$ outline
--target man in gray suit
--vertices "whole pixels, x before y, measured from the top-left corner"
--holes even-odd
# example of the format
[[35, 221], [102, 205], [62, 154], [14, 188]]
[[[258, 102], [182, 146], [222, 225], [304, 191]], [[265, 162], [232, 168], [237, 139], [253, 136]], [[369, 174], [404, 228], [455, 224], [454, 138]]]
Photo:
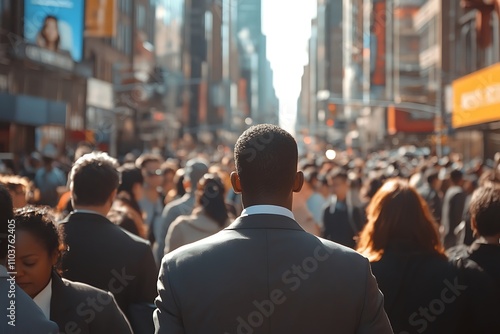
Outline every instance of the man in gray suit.
[[[24, 334], [55, 334], [60, 332], [57, 324], [46, 318], [42, 311], [30, 297], [16, 284], [14, 275], [9, 274], [6, 267], [2, 265], [6, 262], [9, 247], [15, 239], [13, 239], [13, 233], [9, 238], [9, 229], [13, 227], [14, 222], [13, 217], [13, 209], [12, 200], [7, 189], [0, 184], [0, 297], [0, 333], [5, 334], [23, 333]], [[13, 272], [16, 268], [8, 266]]]
[[219, 334], [282, 333], [292, 334], [315, 333], [375, 333], [380, 334], [393, 333], [383, 306], [383, 297], [371, 272], [368, 260], [352, 250], [332, 242], [306, 233], [295, 220], [291, 211], [293, 192], [300, 192], [303, 182], [303, 173], [297, 171], [298, 152], [295, 140], [285, 131], [273, 125], [260, 125], [251, 128], [241, 135], [235, 147], [236, 171], [230, 176], [235, 192], [240, 192], [245, 209], [237, 220], [227, 228], [210, 237], [182, 247], [163, 257], [158, 284], [159, 295], [155, 301], [157, 308], [154, 314], [156, 333], [215, 333]]

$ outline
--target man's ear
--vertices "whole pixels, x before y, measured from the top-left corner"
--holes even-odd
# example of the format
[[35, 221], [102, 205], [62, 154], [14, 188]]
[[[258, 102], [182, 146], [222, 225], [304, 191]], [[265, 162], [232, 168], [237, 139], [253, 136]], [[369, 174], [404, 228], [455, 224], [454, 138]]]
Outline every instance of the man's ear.
[[238, 174], [236, 173], [238, 172], [233, 171], [230, 176], [231, 182], [234, 192], [238, 194], [242, 193], [241, 182]]
[[293, 192], [299, 193], [304, 183], [304, 175], [302, 171], [298, 171], [296, 174], [294, 182]]

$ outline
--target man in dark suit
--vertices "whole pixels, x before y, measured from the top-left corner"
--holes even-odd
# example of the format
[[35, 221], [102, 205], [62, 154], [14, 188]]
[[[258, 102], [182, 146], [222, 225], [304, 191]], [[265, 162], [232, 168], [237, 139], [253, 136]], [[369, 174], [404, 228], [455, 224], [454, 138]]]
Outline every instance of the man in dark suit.
[[155, 287], [157, 274], [157, 270], [149, 243], [145, 240], [131, 234], [110, 222], [106, 217], [115, 197], [120, 180], [116, 160], [103, 153], [92, 153], [85, 155], [75, 162], [70, 174], [70, 189], [74, 211], [60, 223], [59, 227], [63, 232], [64, 243], [69, 247], [62, 261], [63, 277], [73, 281], [82, 282], [113, 293], [119, 306], [126, 315], [130, 317], [129, 307], [133, 304], [142, 303], [152, 303], [156, 295]]
[[290, 334], [301, 333], [393, 333], [383, 307], [383, 297], [371, 272], [368, 260], [350, 249], [307, 233], [296, 222], [291, 211], [293, 192], [300, 192], [304, 178], [302, 172], [297, 172], [298, 153], [295, 140], [285, 131], [273, 125], [257, 125], [242, 134], [235, 146], [236, 171], [230, 176], [235, 192], [241, 193], [245, 209], [237, 220], [227, 228], [210, 237], [182, 247], [163, 257], [158, 284], [159, 295], [156, 300], [157, 309], [154, 314], [156, 333], [285, 333]]
[[356, 207], [352, 200], [352, 194], [349, 190], [349, 181], [347, 173], [340, 169], [335, 169], [327, 175], [329, 184], [331, 186], [333, 195], [331, 196], [329, 205], [324, 209], [323, 216], [323, 222], [324, 228], [322, 237], [350, 248], [355, 248], [356, 244], [356, 238], [364, 226], [364, 217], [360, 208]]
[[[0, 325], [0, 333], [5, 334], [23, 333], [24, 334], [55, 334], [60, 332], [57, 324], [46, 318], [42, 311], [36, 304], [15, 282], [15, 278], [14, 274], [9, 274], [6, 267], [2, 265], [7, 262], [7, 256], [10, 245], [14, 246], [14, 234], [9, 232], [9, 228], [13, 232], [14, 228], [13, 211], [13, 204], [8, 190], [2, 185], [0, 185], [0, 296], [0, 314], [1, 318]], [[15, 267], [9, 266], [10, 272], [15, 271]]]
[[466, 195], [462, 187], [463, 181], [463, 173], [459, 170], [454, 170], [450, 173], [451, 187], [447, 190], [443, 201], [443, 205], [441, 222], [441, 226], [440, 228], [444, 241], [443, 243], [446, 250], [456, 245], [458, 237], [455, 233], [455, 228], [461, 223], [463, 216]]
[[426, 173], [427, 177], [427, 184], [422, 194], [428, 205], [430, 210], [432, 213], [437, 223], [441, 223], [442, 201], [441, 196], [439, 192], [441, 187], [442, 182], [439, 178], [439, 174], [436, 170], [431, 170]]

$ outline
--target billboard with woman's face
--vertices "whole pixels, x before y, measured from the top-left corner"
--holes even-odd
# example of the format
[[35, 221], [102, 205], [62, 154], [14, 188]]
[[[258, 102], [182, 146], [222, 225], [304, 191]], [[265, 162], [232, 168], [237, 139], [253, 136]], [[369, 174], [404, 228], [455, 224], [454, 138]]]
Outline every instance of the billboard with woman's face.
[[82, 61], [83, 45], [84, 17], [84, 0], [25, 0], [24, 25], [24, 36], [27, 42], [31, 43], [55, 52], [70, 54], [73, 60], [77, 62]]

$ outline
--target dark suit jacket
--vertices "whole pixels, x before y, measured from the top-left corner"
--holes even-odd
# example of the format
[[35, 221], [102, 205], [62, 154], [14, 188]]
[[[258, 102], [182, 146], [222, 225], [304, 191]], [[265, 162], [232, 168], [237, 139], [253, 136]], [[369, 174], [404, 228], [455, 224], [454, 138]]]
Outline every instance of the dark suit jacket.
[[[40, 308], [35, 303], [21, 288], [14, 283], [15, 298], [9, 298], [8, 294], [11, 290], [11, 282], [6, 280], [10, 277], [0, 276], [0, 315], [1, 319], [0, 324], [0, 333], [5, 334], [55, 334], [59, 333], [57, 324], [47, 319]], [[7, 316], [11, 314], [11, 311], [7, 309], [10, 305], [11, 300], [15, 300], [15, 327], [8, 324], [11, 320]]]
[[132, 334], [132, 331], [124, 315], [120, 310], [112, 294], [108, 292], [81, 283], [73, 282], [61, 278], [56, 274], [52, 274], [52, 294], [51, 301], [50, 318], [58, 324], [61, 333], [71, 334], [75, 333], [86, 334], [104, 334], [115, 333]]
[[430, 188], [427, 193], [425, 193], [423, 197], [426, 201], [434, 217], [438, 223], [441, 221], [442, 209], [442, 200], [438, 192], [434, 189]]
[[389, 317], [395, 333], [439, 333], [497, 333], [500, 326], [497, 313], [500, 312], [498, 296], [491, 281], [481, 273], [457, 268], [444, 257], [431, 253], [423, 252], [409, 241], [392, 241], [385, 251], [380, 261], [372, 263], [372, 269], [381, 290], [385, 298], [385, 309]]
[[182, 247], [166, 255], [163, 260], [158, 283], [159, 295], [156, 301], [157, 309], [154, 315], [156, 333], [222, 334], [227, 333], [285, 333], [289, 334], [320, 333], [393, 333], [383, 308], [383, 297], [372, 274], [367, 259], [345, 247], [307, 233], [293, 220], [285, 216], [260, 214], [239, 218], [227, 228], [212, 236]]
[[73, 281], [82, 282], [113, 293], [120, 308], [128, 317], [128, 308], [131, 303], [153, 303], [156, 293], [157, 268], [148, 242], [120, 228], [101, 215], [88, 213], [72, 213], [58, 226], [62, 230], [65, 242], [69, 248], [62, 260], [63, 277]]
[[[342, 209], [336, 208], [332, 214], [330, 211], [330, 206], [325, 208], [323, 215], [323, 221], [324, 225], [323, 236], [324, 238], [340, 244], [350, 248], [355, 248], [356, 244], [356, 238], [364, 226], [365, 218], [360, 208], [356, 207], [349, 208], [346, 206]], [[337, 203], [337, 206], [343, 204]]]
[[444, 245], [445, 249], [455, 246], [457, 243], [457, 237], [454, 233], [455, 228], [459, 225], [463, 218], [464, 207], [466, 196], [465, 192], [461, 192], [456, 194], [449, 199], [449, 211], [448, 215], [449, 223], [449, 230], [448, 234], [444, 237]]
[[476, 241], [469, 247], [462, 245], [450, 249], [448, 253], [451, 259], [459, 259], [459, 258], [471, 260], [480, 268], [494, 280], [500, 290], [500, 246], [498, 245], [486, 244]]

